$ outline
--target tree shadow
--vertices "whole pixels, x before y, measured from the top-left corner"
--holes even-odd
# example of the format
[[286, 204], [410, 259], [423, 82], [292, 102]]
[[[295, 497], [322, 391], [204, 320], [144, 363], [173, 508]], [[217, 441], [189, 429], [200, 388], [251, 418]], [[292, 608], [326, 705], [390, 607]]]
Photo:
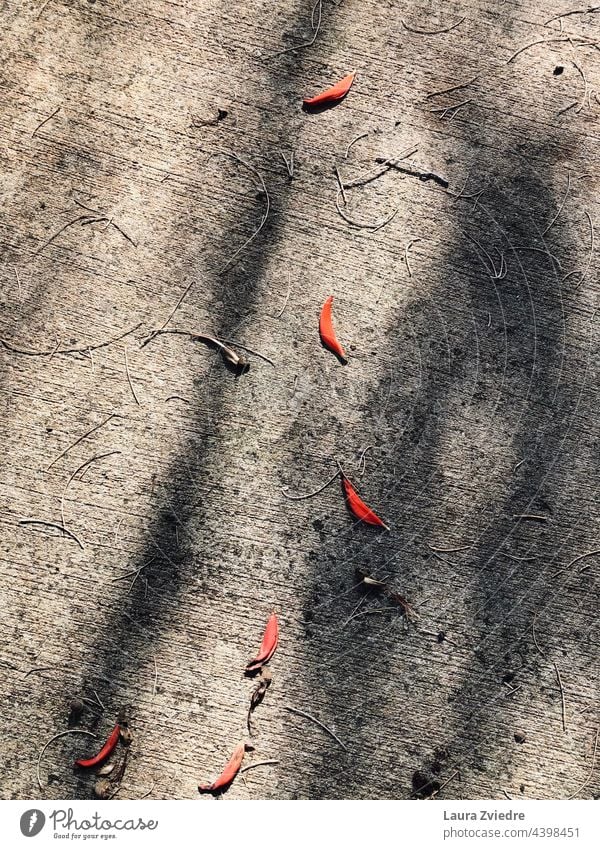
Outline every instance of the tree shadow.
[[[564, 462], [560, 456], [577, 401], [577, 388], [565, 379], [565, 290], [572, 290], [557, 262], [574, 259], [567, 225], [553, 229], [552, 256], [540, 228], [556, 205], [557, 165], [563, 152], [557, 132], [519, 144], [520, 153], [510, 149], [510, 137], [496, 150], [465, 141], [463, 155], [473, 174], [486, 175], [487, 188], [481, 198], [448, 204], [448, 239], [440, 276], [427, 303], [417, 289], [412, 304], [401, 312], [386, 341], [401, 366], [381, 422], [376, 415], [378, 401], [387, 391], [387, 378], [376, 387], [364, 405], [363, 431], [371, 444], [387, 438], [379, 465], [369, 471], [370, 491], [385, 493], [383, 512], [395, 525], [389, 540], [358, 524], [332, 540], [323, 534], [319, 559], [323, 562], [305, 606], [307, 667], [304, 688], [351, 747], [352, 755], [327, 747], [328, 771], [312, 770], [309, 798], [424, 798], [437, 793], [451, 776], [484, 770], [504, 775], [511, 758], [512, 733], [507, 731], [505, 686], [517, 681], [520, 670], [538, 673], [530, 631], [535, 605], [560, 591], [549, 567], [561, 543], [553, 507], [563, 482]], [[415, 628], [403, 626], [393, 612], [348, 620], [361, 596], [353, 589], [355, 564], [389, 580], [422, 614]], [[420, 387], [404, 364], [414, 357], [407, 331], [409, 318], [420, 347], [422, 366]], [[468, 552], [442, 554], [427, 550], [427, 542], [448, 539], [447, 547], [467, 545]], [[462, 446], [466, 469], [449, 469], [449, 454], [460, 459]], [[410, 408], [410, 421], [398, 438], [388, 438], [405, 419]], [[549, 521], [513, 518], [520, 514], [546, 516]], [[459, 792], [450, 785], [445, 796]], [[575, 437], [585, 438], [580, 425]]]
[[[199, 548], [194, 536], [202, 527], [201, 508], [213, 481], [213, 465], [219, 444], [225, 443], [233, 427], [231, 418], [245, 401], [242, 388], [260, 371], [253, 368], [237, 380], [238, 370], [233, 376], [226, 371], [226, 365], [218, 362], [212, 371], [210, 387], [198, 386], [198, 396], [210, 397], [210, 415], [214, 431], [210, 443], [202, 436], [204, 421], [199, 418], [185, 447], [169, 469], [165, 486], [155, 499], [152, 518], [143, 543], [133, 559], [131, 570], [140, 569], [144, 580], [135, 580], [129, 590], [122, 588], [101, 613], [95, 626], [97, 641], [80, 673], [83, 690], [101, 689], [104, 700], [110, 704], [122, 704], [123, 693], [134, 689], [124, 683], [133, 681], [137, 671], [148, 663], [163, 633], [170, 628], [182, 594], [193, 582], [197, 573]], [[294, 191], [294, 182], [286, 177], [277, 188], [269, 184], [271, 202], [270, 213], [258, 235], [224, 274], [212, 273], [210, 287], [216, 314], [210, 331], [218, 338], [226, 340], [234, 335], [240, 319], [253, 316], [260, 292], [260, 284], [273, 251], [281, 239], [289, 201]], [[268, 62], [260, 80], [262, 97], [270, 96], [272, 108], [263, 110], [263, 137], [270, 146], [276, 138], [282, 148], [290, 142], [287, 136], [292, 130], [282, 119], [280, 104], [283, 90], [295, 90], [310, 54], [301, 51], [296, 55], [289, 54], [278, 63]], [[240, 222], [251, 232], [256, 228], [256, 214], [265, 200], [258, 186], [258, 209], [245, 213], [243, 221], [234, 218], [211, 250], [214, 255], [226, 258], [239, 237]], [[202, 574], [201, 593], [208, 596], [221, 577], [223, 562], [210, 565]], [[89, 778], [77, 780], [74, 790], [74, 798], [89, 798], [91, 790]], [[156, 344], [173, 344], [164, 336], [148, 344], [146, 351]], [[187, 299], [188, 309], [197, 303], [197, 294], [192, 290]], [[128, 716], [135, 723], [135, 707], [122, 705]], [[328, 18], [333, 21], [337, 10], [331, 9]]]

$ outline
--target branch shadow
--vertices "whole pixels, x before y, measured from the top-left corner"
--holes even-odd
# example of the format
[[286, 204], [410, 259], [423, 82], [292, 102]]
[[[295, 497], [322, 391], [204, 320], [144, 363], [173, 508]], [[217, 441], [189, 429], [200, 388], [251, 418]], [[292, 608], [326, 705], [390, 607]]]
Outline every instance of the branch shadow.
[[[536, 604], [559, 590], [550, 570], [542, 568], [560, 546], [560, 528], [538, 520], [514, 520], [514, 515], [543, 513], [553, 520], [553, 506], [561, 487], [564, 466], [558, 460], [578, 397], [564, 375], [565, 319], [563, 271], [549, 253], [539, 225], [556, 205], [554, 180], [563, 149], [557, 132], [519, 144], [520, 155], [510, 149], [510, 137], [496, 151], [465, 141], [463, 154], [473, 173], [487, 174], [488, 189], [476, 203], [462, 201], [451, 207], [443, 276], [436, 281], [429, 303], [417, 292], [411, 305], [400, 312], [387, 340], [400, 368], [382, 422], [373, 414], [387, 389], [386, 380], [377, 385], [363, 407], [363, 430], [371, 444], [383, 440], [380, 463], [369, 475], [372, 492], [386, 493], [384, 516], [396, 515], [390, 540], [356, 524], [333, 540], [323, 533], [319, 560], [328, 567], [319, 571], [304, 609], [308, 643], [306, 677], [300, 690], [311, 694], [344, 740], [352, 742], [352, 755], [327, 748], [328, 770], [312, 769], [308, 798], [425, 798], [441, 790], [444, 780], [465, 771], [504, 774], [510, 764], [512, 736], [506, 729], [504, 685], [512, 683], [520, 669], [539, 674], [529, 631]], [[424, 614], [413, 630], [391, 613], [348, 620], [360, 598], [353, 578], [355, 565], [388, 581], [418, 607], [425, 594]], [[504, 483], [486, 467], [485, 452], [474, 467], [474, 485], [485, 490], [479, 504], [470, 494], [472, 482], [460, 469], [452, 472], [457, 481], [448, 482], [448, 446], [455, 442], [469, 448], [469, 431], [477, 445], [496, 447], [501, 468], [513, 456], [526, 459]], [[428, 539], [456, 540], [456, 524], [468, 527], [467, 554], [441, 556], [425, 549]], [[409, 319], [418, 342], [422, 366], [420, 387], [403, 364], [415, 358], [407, 329]], [[567, 225], [556, 228], [551, 250], [562, 259], [573, 259]], [[452, 613], [465, 604], [468, 613], [461, 646], [452, 639]], [[505, 257], [508, 272], [500, 277], [493, 246]], [[428, 606], [433, 623], [429, 632], [423, 626]], [[469, 399], [456, 390], [472, 385]]]
[[[102, 610], [96, 627], [98, 642], [79, 675], [84, 689], [101, 689], [107, 702], [118, 703], [122, 699], [123, 683], [132, 680], [137, 670], [147, 663], [163, 632], [172, 625], [172, 612], [193, 579], [197, 568], [198, 543], [192, 536], [202, 529], [201, 509], [206, 490], [210, 488], [213, 449], [202, 436], [202, 421], [198, 420], [197, 432], [190, 437], [185, 448], [169, 470], [164, 490], [156, 499], [156, 506], [143, 544], [133, 559], [131, 569], [142, 568], [144, 580], [134, 582], [129, 592], [123, 591], [107, 610]], [[224, 274], [214, 273], [209, 283], [213, 302], [220, 310], [210, 330], [220, 339], [231, 338], [241, 317], [252, 317], [260, 295], [260, 283], [273, 249], [281, 241], [289, 201], [294, 191], [294, 183], [285, 174], [277, 188], [269, 185], [271, 200], [270, 214], [258, 236]], [[277, 138], [283, 148], [289, 141], [286, 135], [293, 130], [281, 118], [281, 91], [298, 89], [296, 83], [310, 59], [307, 51], [296, 55], [288, 54], [277, 63], [269, 61], [261, 78], [262, 96], [268, 91], [273, 108], [263, 110], [263, 137], [267, 145]], [[210, 392], [211, 405], [210, 414], [215, 431], [212, 446], [224, 441], [230, 432], [229, 414], [237, 410], [242, 386], [261, 371], [253, 369], [243, 376], [227, 374], [224, 364], [218, 362], [221, 372], [214, 369]], [[222, 233], [218, 245], [212, 248], [215, 255], [229, 256], [242, 222], [251, 230], [256, 227], [255, 215], [247, 215], [244, 222], [232, 219], [231, 228]], [[201, 593], [208, 596], [219, 579], [224, 564], [213, 564], [203, 575]], [[74, 798], [89, 798], [92, 790], [89, 779], [79, 778], [74, 788]], [[128, 719], [135, 724], [135, 709], [130, 705], [122, 705]], [[188, 308], [195, 306], [196, 300], [193, 289], [186, 300]], [[333, 21], [337, 10], [331, 9], [328, 18]], [[206, 398], [207, 386], [198, 389]], [[246, 100], [252, 101], [252, 93], [245, 93]]]

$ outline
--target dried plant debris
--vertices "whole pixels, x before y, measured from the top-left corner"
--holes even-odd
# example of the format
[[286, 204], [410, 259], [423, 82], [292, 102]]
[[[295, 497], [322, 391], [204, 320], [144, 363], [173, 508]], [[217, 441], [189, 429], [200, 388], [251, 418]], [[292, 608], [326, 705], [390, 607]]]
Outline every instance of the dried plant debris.
[[210, 126], [215, 126], [228, 117], [228, 110], [220, 107], [218, 107], [212, 115], [191, 115], [191, 127], [195, 129], [198, 128]]
[[240, 355], [230, 346], [209, 335], [203, 334], [193, 334], [192, 340], [204, 343], [213, 350], [217, 350], [221, 355], [226, 367], [237, 376], [241, 376], [249, 371], [250, 364], [244, 357]]
[[40, 751], [38, 756], [36, 768], [36, 773], [38, 784], [42, 793], [45, 793], [45, 789], [42, 783], [40, 771], [42, 759], [47, 749], [55, 740], [71, 734], [82, 734], [96, 739], [96, 735], [86, 729], [76, 728], [72, 728], [57, 733], [50, 738], [44, 745]]
[[415, 611], [407, 599], [391, 587], [388, 582], [374, 578], [358, 566], [356, 572], [356, 578], [360, 586], [378, 592], [380, 592], [402, 609], [404, 614], [409, 621], [415, 621], [418, 617]]
[[383, 157], [376, 157], [375, 161], [379, 164], [384, 165], [407, 175], [417, 177], [420, 181], [425, 182], [432, 181], [439, 185], [446, 190], [449, 186], [449, 183], [447, 179], [431, 171], [424, 171], [407, 165], [398, 159], [391, 159]]
[[261, 704], [272, 681], [272, 676], [268, 669], [263, 669], [260, 674], [260, 677], [258, 683], [251, 696], [249, 709], [247, 716], [247, 726], [249, 734], [251, 734], [251, 716], [255, 709]]

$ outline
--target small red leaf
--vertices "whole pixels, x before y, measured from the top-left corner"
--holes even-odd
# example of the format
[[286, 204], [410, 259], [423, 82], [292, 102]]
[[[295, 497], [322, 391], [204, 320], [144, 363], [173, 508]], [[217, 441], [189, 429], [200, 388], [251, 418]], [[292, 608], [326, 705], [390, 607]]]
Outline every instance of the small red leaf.
[[342, 363], [347, 363], [347, 358], [343, 348], [337, 338], [333, 327], [332, 316], [332, 310], [333, 296], [329, 296], [322, 307], [319, 323], [319, 331], [322, 342], [326, 347], [338, 356]]
[[278, 621], [274, 612], [268, 621], [260, 648], [256, 657], [248, 662], [246, 669], [246, 674], [252, 674], [260, 670], [270, 659], [274, 653], [278, 644], [279, 632]]
[[109, 756], [115, 748], [119, 739], [121, 730], [118, 723], [114, 728], [106, 742], [99, 752], [91, 758], [87, 759], [80, 759], [75, 762], [75, 766], [85, 768], [91, 768], [100, 764], [109, 757]]
[[237, 774], [243, 761], [246, 750], [246, 743], [240, 743], [235, 749], [233, 754], [220, 775], [212, 784], [197, 786], [200, 793], [208, 792], [214, 792], [221, 789], [225, 789], [233, 780]]
[[346, 76], [332, 87], [311, 98], [302, 100], [305, 106], [312, 106], [325, 105], [329, 103], [335, 103], [342, 99], [348, 92], [355, 78], [356, 72], [352, 72]]
[[360, 497], [347, 477], [342, 473], [341, 477], [343, 490], [346, 500], [349, 509], [354, 516], [365, 523], [383, 528], [389, 531], [389, 527], [366, 505]]

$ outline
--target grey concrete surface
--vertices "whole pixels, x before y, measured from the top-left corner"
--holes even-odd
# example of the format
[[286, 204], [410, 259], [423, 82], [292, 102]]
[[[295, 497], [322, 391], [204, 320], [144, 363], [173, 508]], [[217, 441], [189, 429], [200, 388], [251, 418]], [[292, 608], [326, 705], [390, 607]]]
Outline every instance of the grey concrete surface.
[[[91, 729], [103, 740], [122, 713], [134, 733], [120, 798], [197, 798], [197, 784], [214, 778], [246, 732], [246, 710], [254, 683], [242, 676], [273, 608], [281, 620], [281, 644], [270, 665], [274, 682], [254, 716], [252, 761], [277, 760], [238, 777], [225, 798], [589, 798], [600, 791], [594, 760], [598, 713], [598, 495], [597, 226], [600, 13], [549, 19], [571, 7], [563, 2], [421, 2], [207, 0], [3, 0], [1, 21], [0, 270], [1, 501], [0, 792], [3, 798], [89, 798], [95, 778], [72, 771], [71, 762], [97, 745], [74, 733], [49, 746], [36, 779], [37, 753], [52, 735], [73, 726]], [[337, 458], [368, 503], [391, 525], [390, 534], [356, 523], [345, 507], [338, 481], [313, 498], [291, 502], [281, 492], [310, 493], [334, 473]], [[237, 380], [217, 354], [181, 334], [148, 335], [171, 317], [168, 329], [213, 333], [264, 354]], [[356, 567], [386, 579], [413, 604], [419, 618], [411, 625], [385, 599], [357, 588]], [[356, 68], [356, 81], [346, 100], [320, 115], [303, 113], [300, 103]], [[317, 329], [320, 306], [331, 293], [338, 335], [350, 354], [347, 367], [320, 346]], [[411, 167], [446, 177], [449, 188], [376, 164], [416, 147]], [[337, 212], [335, 165], [346, 184], [378, 168], [381, 176], [346, 190], [345, 218], [370, 226], [397, 212], [384, 227], [353, 226]], [[68, 725], [72, 698], [94, 699], [95, 690], [104, 707]], [[340, 737], [345, 749], [315, 724], [284, 709], [286, 705], [311, 713]], [[75, 538], [24, 519], [63, 523]]]

